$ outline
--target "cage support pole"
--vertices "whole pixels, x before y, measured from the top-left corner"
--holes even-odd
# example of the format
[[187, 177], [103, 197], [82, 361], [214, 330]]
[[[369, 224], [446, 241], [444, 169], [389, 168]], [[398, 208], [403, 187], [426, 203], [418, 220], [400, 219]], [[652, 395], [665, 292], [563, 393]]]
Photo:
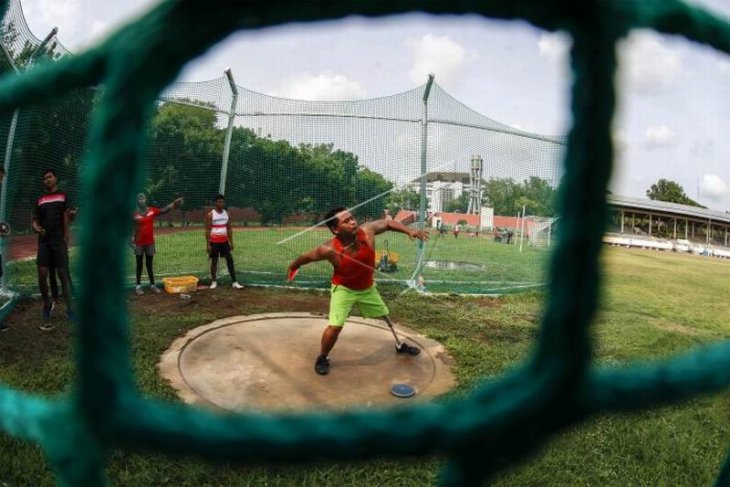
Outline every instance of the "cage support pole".
[[230, 68], [225, 70], [225, 74], [228, 79], [230, 88], [232, 93], [232, 100], [229, 112], [228, 124], [226, 132], [223, 151], [221, 171], [219, 187], [219, 193], [225, 195], [227, 172], [230, 153], [230, 148], [236, 112], [238, 96], [238, 91]]

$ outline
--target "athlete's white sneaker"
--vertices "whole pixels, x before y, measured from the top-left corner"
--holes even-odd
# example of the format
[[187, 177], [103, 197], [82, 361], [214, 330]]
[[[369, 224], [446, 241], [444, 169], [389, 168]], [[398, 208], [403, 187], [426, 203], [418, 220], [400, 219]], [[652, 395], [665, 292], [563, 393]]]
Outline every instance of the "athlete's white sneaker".
[[136, 285], [135, 292], [138, 295], [143, 295], [144, 293], [143, 289], [141, 285]]
[[235, 289], [243, 289], [244, 287], [244, 286], [240, 284], [236, 281], [235, 280], [232, 284], [232, 287]]
[[161, 291], [156, 285], [152, 284], [150, 287], [150, 289], [153, 293], [160, 294], [161, 292]]
[[215, 289], [217, 286], [217, 281], [213, 280], [215, 281], [212, 281], [209, 287], [209, 289]]

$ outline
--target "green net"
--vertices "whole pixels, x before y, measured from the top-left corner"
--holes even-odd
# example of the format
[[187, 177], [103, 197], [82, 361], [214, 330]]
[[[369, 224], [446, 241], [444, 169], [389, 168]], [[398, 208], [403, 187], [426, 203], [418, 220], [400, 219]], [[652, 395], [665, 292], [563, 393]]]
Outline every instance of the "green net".
[[[287, 285], [283, 270], [292, 258], [327, 239], [330, 232], [319, 224], [325, 212], [334, 206], [348, 206], [361, 221], [382, 218], [385, 212], [409, 224], [427, 227], [441, 238], [419, 246], [398, 234], [380, 243], [378, 284], [404, 290], [419, 282], [419, 289], [435, 293], [502, 293], [544, 286], [548, 282], [546, 264], [556, 225], [555, 201], [565, 146], [564, 138], [527, 133], [475, 113], [432, 82], [407, 92], [379, 99], [344, 102], [319, 102], [283, 99], [257, 93], [236, 85], [231, 76], [218, 79], [194, 83], [175, 83], [165, 90], [154, 108], [144, 161], [142, 189], [150, 206], [163, 208], [176, 197], [184, 197], [184, 206], [156, 218], [156, 277], [187, 275], [210, 278], [204, 237], [204, 219], [218, 193], [225, 193], [228, 212], [236, 229], [238, 279], [248, 284]], [[32, 257], [31, 212], [41, 189], [42, 170], [50, 167], [59, 171], [59, 187], [67, 192], [73, 207], [77, 202], [79, 162], [85, 143], [87, 121], [93, 110], [96, 91], [88, 87], [21, 111], [17, 127], [2, 134], [13, 147], [6, 163], [10, 170], [5, 217], [14, 230], [7, 254], [12, 258], [5, 284], [11, 290], [23, 293], [35, 291], [36, 272]], [[60, 58], [68, 53], [54, 40], [45, 45], [30, 34], [16, 2], [5, 20], [8, 60], [21, 70], [44, 57]], [[328, 288], [330, 275], [329, 265], [321, 264], [304, 269], [295, 286]], [[134, 259], [128, 258], [126, 282], [135, 282]], [[480, 161], [476, 172], [472, 170], [472, 160]], [[457, 224], [462, 238], [455, 239]]]
[[[662, 362], [638, 364], [622, 369], [591, 369], [589, 325], [596, 308], [599, 279], [598, 257], [606, 214], [605, 192], [613, 160], [609, 131], [614, 108], [615, 43], [632, 27], [649, 27], [730, 52], [730, 25], [680, 2], [482, 2], [388, 3], [230, 5], [224, 12], [195, 2], [168, 1], [99, 46], [77, 56], [61, 56], [18, 76], [9, 74], [0, 81], [0, 126], [9, 155], [5, 216], [20, 233], [28, 227], [29, 209], [40, 190], [40, 171], [49, 165], [58, 170], [61, 185], [82, 209], [77, 220], [76, 283], [78, 290], [78, 381], [73, 395], [60, 401], [45, 400], [5, 388], [0, 391], [0, 424], [9, 434], [41, 444], [63, 485], [103, 485], [103, 462], [110, 446], [150, 448], [241, 462], [333, 460], [441, 454], [451, 459], [441, 480], [444, 485], [475, 485], [530, 453], [562, 429], [596, 413], [642, 409], [725, 388], [730, 382], [730, 347], [724, 342]], [[265, 284], [283, 283], [283, 267], [293, 255], [327, 237], [316, 228], [290, 239], [316, 222], [328, 206], [361, 204], [359, 218], [378, 218], [384, 209], [413, 211], [426, 223], [425, 193], [414, 203], [412, 180], [432, 174], [426, 190], [440, 191], [440, 202], [470, 207], [493, 208], [495, 216], [514, 216], [520, 205], [535, 220], [534, 245], [496, 244], [494, 234], [471, 239], [490, 258], [482, 261], [472, 249], [457, 255], [437, 240], [423, 249], [393, 238], [389, 249], [402, 255], [402, 272], [383, 277], [405, 286], [420, 271], [436, 291], [487, 292], [550, 282], [549, 297], [535, 353], [522, 367], [478, 388], [463, 400], [385, 411], [336, 415], [216, 415], [193, 408], [163, 404], [139, 396], [134, 386], [129, 357], [124, 287], [130, 280], [129, 240], [135, 195], [142, 188], [159, 207], [178, 196], [186, 197], [185, 207], [161, 220], [171, 230], [159, 232], [161, 274], [205, 273], [201, 215], [219, 190], [225, 192], [244, 247], [239, 263], [243, 280]], [[177, 84], [166, 90], [184, 64], [235, 30], [359, 14], [374, 16], [417, 10], [433, 13], [474, 13], [504, 19], [524, 19], [545, 29], [564, 29], [573, 36], [573, 126], [567, 141], [517, 131], [472, 112], [434, 85], [384, 99], [342, 103], [318, 103], [276, 99], [239, 89], [235, 107], [227, 78], [200, 84]], [[443, 186], [453, 174], [469, 174], [473, 155], [484, 160], [484, 194], [461, 202], [455, 188]], [[3, 67], [7, 73], [36, 63], [31, 52], [26, 63], [12, 62], [26, 45], [36, 47], [40, 61], [52, 46], [29, 36], [12, 40]], [[544, 195], [533, 204], [498, 201], [497, 190], [509, 181]], [[10, 266], [6, 282], [15, 289], [32, 286], [33, 263], [19, 259]], [[3, 25], [4, 36], [23, 31], [15, 2]], [[471, 263], [479, 272], [453, 272], [427, 261]], [[327, 270], [314, 268], [301, 282], [317, 286], [325, 284]], [[227, 170], [221, 166], [229, 123], [232, 128]], [[730, 483], [730, 459], [718, 477], [718, 484]], [[560, 179], [559, 212], [549, 203]], [[558, 243], [548, 255], [548, 242]], [[99, 93], [86, 87], [103, 85]]]

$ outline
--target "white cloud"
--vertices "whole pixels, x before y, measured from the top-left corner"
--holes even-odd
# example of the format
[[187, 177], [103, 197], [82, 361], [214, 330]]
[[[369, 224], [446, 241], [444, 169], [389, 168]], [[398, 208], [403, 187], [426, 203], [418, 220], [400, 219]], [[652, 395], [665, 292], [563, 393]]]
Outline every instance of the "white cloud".
[[730, 61], [726, 56], [718, 61], [718, 68], [721, 74], [724, 75], [730, 75]]
[[555, 63], [566, 64], [571, 44], [571, 39], [569, 35], [561, 32], [556, 32], [552, 33], [548, 32], [542, 32], [537, 44], [540, 56], [544, 57]]
[[91, 34], [91, 38], [88, 42], [91, 44], [99, 40], [105, 36], [109, 32], [110, 28], [108, 22], [101, 20], [94, 20], [91, 26], [90, 32]]
[[276, 97], [318, 101], [332, 101], [355, 100], [367, 98], [367, 92], [358, 81], [349, 80], [346, 76], [327, 72], [316, 76], [305, 74], [293, 77], [283, 82], [280, 87], [269, 94]]
[[709, 199], [716, 200], [728, 193], [728, 185], [718, 176], [713, 174], [705, 174], [700, 185], [701, 194]]
[[649, 127], [645, 132], [645, 144], [651, 148], [669, 146], [673, 145], [676, 141], [677, 138], [674, 132], [668, 127], [664, 125], [654, 127]]
[[[27, 18], [38, 18], [41, 24], [59, 27], [59, 38], [65, 46], [71, 48], [77, 44], [78, 39], [77, 30], [84, 17], [79, 0], [67, 0], [63, 1], [53, 0], [39, 0], [35, 2], [23, 3], [24, 13]], [[48, 32], [35, 32], [34, 30], [33, 34], [40, 39], [44, 38]]]
[[423, 84], [426, 80], [429, 73], [435, 74], [438, 82], [443, 86], [447, 86], [456, 82], [462, 73], [463, 69], [470, 57], [465, 48], [447, 36], [441, 36], [430, 34], [426, 34], [419, 40], [409, 39], [406, 44], [413, 50], [413, 63], [409, 75], [412, 82], [417, 85]]
[[678, 54], [666, 46], [661, 37], [657, 33], [641, 31], [631, 33], [626, 40], [620, 44], [619, 52], [622, 72], [629, 88], [643, 94], [650, 94], [663, 91], [671, 87], [676, 76], [681, 72], [682, 63]]

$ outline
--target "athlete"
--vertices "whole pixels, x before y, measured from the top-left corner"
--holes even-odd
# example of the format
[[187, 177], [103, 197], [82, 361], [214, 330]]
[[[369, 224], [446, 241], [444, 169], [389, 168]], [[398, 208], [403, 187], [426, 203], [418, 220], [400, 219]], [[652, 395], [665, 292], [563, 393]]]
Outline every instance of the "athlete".
[[[357, 304], [362, 315], [367, 318], [383, 318], [392, 329], [388, 315], [389, 311], [377, 290], [373, 277], [375, 267], [375, 236], [387, 231], [394, 231], [406, 234], [412, 239], [428, 240], [428, 232], [412, 229], [395, 220], [380, 219], [359, 225], [350, 212], [344, 206], [330, 210], [325, 216], [325, 223], [334, 235], [332, 239], [306, 253], [302, 254], [291, 262], [288, 269], [291, 277], [303, 265], [313, 262], [326, 260], [330, 262], [334, 269], [332, 280], [329, 316], [329, 324], [322, 333], [320, 353], [315, 362], [315, 372], [321, 375], [328, 374], [330, 367], [329, 354], [335, 344], [353, 305]], [[403, 342], [396, 349], [398, 353], [418, 354], [420, 350]]]
[[72, 309], [70, 287], [68, 259], [69, 225], [69, 207], [66, 193], [58, 190], [56, 172], [52, 169], [48, 169], [43, 172], [43, 184], [46, 190], [45, 194], [38, 198], [32, 221], [32, 229], [39, 235], [38, 240], [37, 262], [39, 286], [43, 302], [42, 323], [38, 328], [43, 331], [53, 330], [54, 326], [51, 322], [51, 314], [53, 307], [48, 291], [49, 268], [55, 268], [60, 279], [66, 306], [67, 317], [69, 321], [75, 321], [75, 316]]
[[156, 252], [154, 234], [154, 221], [157, 216], [168, 212], [179, 207], [183, 202], [183, 198], [179, 197], [169, 204], [162, 208], [147, 206], [146, 196], [143, 192], [137, 195], [137, 208], [133, 215], [135, 226], [135, 232], [131, 243], [135, 253], [136, 263], [136, 286], [135, 291], [137, 295], [143, 295], [144, 293], [141, 283], [143, 256], [145, 261], [148, 276], [150, 283], [150, 290], [154, 293], [161, 294], [161, 290], [155, 285], [153, 266], [153, 259]]
[[211, 277], [210, 289], [214, 289], [218, 286], [216, 278], [218, 260], [221, 255], [225, 258], [228, 270], [232, 280], [232, 287], [235, 289], [241, 289], [245, 287], [237, 282], [232, 252], [234, 250], [233, 235], [230, 219], [228, 213], [225, 209], [225, 197], [221, 194], [217, 194], [215, 201], [215, 207], [206, 215], [206, 244], [207, 252], [211, 261], [210, 267]]

